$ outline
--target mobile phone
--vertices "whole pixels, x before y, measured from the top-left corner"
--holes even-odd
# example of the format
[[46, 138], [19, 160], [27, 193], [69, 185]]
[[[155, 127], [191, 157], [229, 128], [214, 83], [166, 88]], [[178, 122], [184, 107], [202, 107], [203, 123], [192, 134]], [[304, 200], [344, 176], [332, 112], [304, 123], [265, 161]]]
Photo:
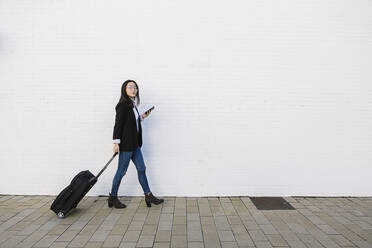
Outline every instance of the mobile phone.
[[154, 109], [155, 107], [154, 106], [152, 107], [144, 113], [146, 114], [146, 115]]

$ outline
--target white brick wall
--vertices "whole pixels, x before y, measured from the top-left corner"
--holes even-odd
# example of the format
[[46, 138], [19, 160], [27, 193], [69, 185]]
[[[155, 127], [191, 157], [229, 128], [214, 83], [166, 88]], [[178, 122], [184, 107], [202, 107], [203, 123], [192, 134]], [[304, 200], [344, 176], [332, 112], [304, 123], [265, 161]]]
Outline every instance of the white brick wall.
[[[315, 0], [301, 1], [170, 1], [22, 1], [0, 0], [0, 166], [0, 194], [58, 194], [79, 171], [88, 169], [96, 174], [112, 155], [112, 132], [114, 121], [114, 107], [119, 98], [121, 83], [128, 78], [138, 80], [142, 100], [141, 111], [155, 105], [156, 109], [144, 123], [144, 143], [143, 150], [150, 187], [155, 195], [180, 196], [245, 195], [317, 195], [370, 196], [372, 187], [371, 177], [372, 171], [372, 1]], [[139, 195], [143, 194], [132, 162], [120, 188], [119, 195]], [[88, 195], [108, 194], [117, 165], [116, 158]]]

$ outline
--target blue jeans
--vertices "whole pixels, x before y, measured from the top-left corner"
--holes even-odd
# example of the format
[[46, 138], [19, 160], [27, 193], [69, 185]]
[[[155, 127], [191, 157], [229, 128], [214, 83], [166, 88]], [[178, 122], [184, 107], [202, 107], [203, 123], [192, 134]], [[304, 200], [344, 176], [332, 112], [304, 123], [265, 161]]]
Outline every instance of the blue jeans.
[[151, 192], [149, 188], [147, 179], [145, 171], [146, 171], [146, 167], [143, 158], [142, 153], [140, 147], [136, 147], [138, 148], [134, 151], [128, 152], [122, 151], [119, 153], [118, 168], [113, 180], [112, 188], [111, 193], [112, 196], [117, 196], [119, 186], [124, 175], [125, 175], [129, 165], [130, 161], [131, 160], [132, 160], [136, 167], [138, 175], [138, 179], [144, 192], [146, 194]]

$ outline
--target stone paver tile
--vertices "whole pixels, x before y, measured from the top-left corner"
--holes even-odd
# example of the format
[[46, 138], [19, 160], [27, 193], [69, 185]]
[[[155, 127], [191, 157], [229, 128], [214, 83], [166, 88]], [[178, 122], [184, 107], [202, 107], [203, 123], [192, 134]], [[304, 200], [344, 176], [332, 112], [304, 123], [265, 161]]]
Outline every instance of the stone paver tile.
[[122, 241], [129, 242], [137, 242], [141, 232], [141, 230], [127, 230], [124, 236]]
[[4, 241], [0, 239], [0, 247], [3, 248], [12, 248], [16, 246], [16, 245], [20, 243], [28, 237], [26, 236], [21, 236], [15, 235], [8, 238], [5, 242], [1, 242]]
[[262, 224], [264, 225], [259, 225], [260, 229], [262, 230], [264, 234], [278, 234], [277, 230], [275, 229], [273, 225], [269, 224]]
[[204, 235], [213, 234], [217, 236], [218, 236], [216, 228], [214, 225], [204, 225], [203, 224], [202, 229]]
[[187, 214], [186, 215], [186, 210], [185, 209], [181, 209], [177, 208], [178, 209], [175, 209], [174, 215], [175, 217], [180, 216], [186, 216]]
[[200, 216], [212, 216], [212, 213], [210, 208], [208, 204], [199, 204], [199, 212]]
[[170, 243], [168, 242], [155, 242], [153, 248], [170, 248]]
[[165, 230], [158, 230], [155, 237], [155, 242], [170, 242], [171, 238], [171, 231]]
[[250, 230], [252, 231], [248, 231], [253, 241], [267, 241], [267, 239], [263, 232], [260, 230]]
[[204, 243], [202, 242], [188, 242], [187, 247], [190, 248], [204, 248]]
[[258, 210], [250, 210], [250, 214], [251, 213], [253, 218], [257, 224], [261, 225], [270, 224], [270, 222], [262, 212]]
[[79, 231], [83, 229], [88, 222], [89, 221], [77, 221], [73, 223], [69, 228], [69, 230], [79, 230]]
[[199, 223], [200, 219], [200, 216], [198, 212], [194, 213], [188, 213], [187, 216], [187, 222], [192, 221], [198, 221]]
[[273, 247], [269, 241], [256, 241], [255, 244], [257, 248], [271, 248]]
[[[9, 239], [13, 236], [19, 233], [16, 231], [5, 231], [1, 233], [0, 234], [0, 243], [4, 242]], [[21, 235], [24, 236], [28, 236], [26, 235]]]
[[200, 221], [189, 221], [187, 224], [187, 229], [190, 230], [201, 230], [202, 228]]
[[153, 247], [154, 239], [155, 239], [155, 235], [141, 235], [139, 238], [138, 242], [137, 243], [136, 247]]
[[26, 217], [21, 215], [22, 214], [17, 214], [16, 216], [12, 217], [1, 224], [0, 225], [0, 232], [2, 232], [13, 226], [24, 219]]
[[172, 230], [172, 235], [179, 236], [185, 236], [186, 234], [186, 225], [173, 225]]
[[73, 240], [73, 239], [79, 232], [79, 230], [66, 230], [63, 234], [58, 237], [56, 241], [58, 242], [69, 241]]
[[[31, 222], [23, 221], [23, 220], [21, 221], [9, 228], [6, 230], [15, 231], [20, 231], [22, 230], [31, 224]], [[1, 226], [1, 221], [0, 224]]]
[[45, 236], [32, 247], [34, 247], [38, 248], [39, 247], [47, 247], [51, 246], [51, 245], [58, 237], [58, 235], [47, 235]]
[[120, 235], [124, 236], [125, 232], [127, 231], [128, 225], [129, 224], [116, 224], [112, 230], [111, 230], [109, 235]]
[[83, 235], [79, 234], [69, 243], [68, 247], [84, 247], [89, 240], [90, 240], [91, 236], [92, 235]]
[[317, 216], [315, 215], [309, 215], [307, 216], [306, 216], [313, 224], [318, 225], [322, 225], [326, 224], [326, 222]]
[[171, 238], [171, 247], [174, 248], [187, 248], [187, 240], [186, 236], [178, 236], [172, 235]]
[[54, 242], [54, 244], [53, 242], [49, 248], [66, 248], [68, 246], [69, 242]]
[[239, 224], [233, 224], [235, 225], [231, 225], [232, 232], [235, 234], [247, 234], [248, 236], [248, 233], [244, 226], [245, 225]]
[[303, 225], [296, 223], [288, 223], [288, 225], [292, 231], [293, 231], [297, 234], [309, 234], [309, 233], [303, 226]]
[[158, 230], [169, 231], [173, 230], [172, 229], [172, 224], [170, 223], [168, 224], [159, 224], [158, 226]]
[[214, 234], [205, 234], [203, 235], [204, 241], [204, 246], [207, 247], [211, 247], [212, 245], [216, 247], [221, 247], [221, 246], [218, 234], [216, 233], [212, 233]]
[[215, 223], [217, 230], [231, 230], [231, 228], [226, 216], [216, 216], [215, 218], [214, 216], [215, 222]]
[[45, 230], [49, 231], [53, 229], [53, 228], [59, 224], [56, 220], [57, 219], [53, 219], [48, 221], [42, 225], [41, 226], [39, 229], [40, 230]]
[[85, 248], [101, 248], [103, 244], [103, 242], [93, 242], [89, 241], [84, 247]]
[[117, 224], [124, 224], [122, 225], [126, 224], [129, 225], [131, 222], [133, 217], [131, 213], [125, 213], [127, 214], [123, 214], [116, 223]]
[[308, 234], [297, 234], [297, 235], [304, 244], [305, 242], [305, 245], [312, 247], [317, 247], [321, 248], [323, 247], [319, 241], [315, 239], [312, 235]]
[[215, 225], [214, 219], [213, 216], [202, 216], [201, 219], [201, 224], [204, 225]]
[[158, 222], [160, 217], [160, 213], [159, 215], [153, 216], [150, 217], [150, 216], [147, 217], [144, 224], [147, 225], [157, 225]]
[[29, 235], [33, 233], [35, 231], [39, 229], [41, 225], [39, 224], [29, 224], [31, 225], [27, 226], [22, 230], [17, 233], [19, 235]]
[[119, 248], [135, 248], [136, 246], [136, 242], [130, 242], [122, 241], [120, 244]]
[[177, 225], [182, 224], [186, 224], [187, 222], [186, 223], [187, 217], [185, 216], [175, 216], [173, 222], [173, 224]]
[[204, 243], [204, 247], [207, 248], [221, 248], [221, 245], [219, 241], [205, 241]]
[[366, 241], [353, 241], [353, 242], [357, 247], [362, 248], [370, 248], [372, 247], [372, 243], [370, 243]]
[[90, 224], [86, 225], [80, 232], [79, 235], [82, 235], [91, 236], [98, 230], [99, 226], [100, 225], [95, 225]]
[[172, 206], [166, 206], [168, 207], [164, 206], [162, 209], [162, 212], [165, 213], [173, 213], [174, 211], [174, 207]]
[[228, 230], [218, 230], [218, 235], [221, 242], [226, 241], [235, 241], [234, 235], [233, 235], [232, 231]]
[[66, 231], [68, 229], [69, 225], [66, 225], [60, 224], [56, 226], [48, 232], [48, 235], [60, 235]]
[[148, 209], [146, 208], [142, 208], [143, 212], [141, 212], [141, 208], [138, 208], [136, 213], [134, 214], [132, 222], [137, 222], [143, 225], [148, 214]]
[[48, 231], [36, 231], [33, 233], [20, 243], [15, 247], [18, 247], [22, 248], [25, 247], [30, 247], [37, 243], [40, 240], [46, 235]]
[[281, 235], [286, 241], [290, 240], [299, 241], [299, 239], [294, 232], [290, 230], [288, 232], [287, 230], [283, 231], [279, 229]]
[[370, 230], [372, 229], [372, 225], [366, 222], [360, 220], [356, 220], [352, 222], [358, 225], [364, 230]]
[[322, 244], [321, 245], [325, 246], [323, 247], [332, 248], [340, 248], [342, 247], [337, 244], [337, 243], [330, 239], [321, 239], [317, 241]]
[[241, 220], [240, 216], [227, 216], [228, 221], [230, 225], [234, 225], [235, 223], [235, 225], [242, 224], [242, 220]]
[[244, 220], [243, 223], [247, 230], [258, 230], [260, 229], [258, 225], [255, 221], [251, 220]]
[[340, 246], [353, 246], [353, 244], [347, 239], [343, 236], [341, 235], [329, 235], [330, 238], [334, 241]]
[[295, 248], [307, 248], [307, 247], [302, 241], [294, 240], [289, 240], [287, 241], [290, 247]]
[[346, 224], [353, 224], [353, 222], [346, 218], [342, 216], [334, 216], [333, 218], [341, 224], [345, 225]]
[[272, 246], [276, 247], [280, 246], [278, 247], [288, 246], [288, 243], [283, 239], [281, 235], [277, 234], [270, 234], [266, 235], [266, 236], [270, 242]]
[[201, 230], [191, 230], [187, 231], [187, 238], [188, 242], [202, 242], [203, 240], [203, 235]]
[[317, 225], [318, 228], [322, 230], [321, 231], [325, 233], [326, 234], [340, 234], [330, 226], [326, 224], [324, 225]]
[[109, 234], [110, 232], [110, 230], [97, 230], [92, 236], [90, 239], [91, 242], [104, 242]]
[[142, 235], [155, 235], [157, 230], [157, 225], [151, 225], [145, 224], [143, 227], [141, 234]]
[[119, 247], [122, 239], [123, 237], [123, 235], [108, 235], [102, 246], [103, 247]]
[[239, 246], [240, 247], [250, 247], [254, 246], [254, 243], [250, 236], [249, 237], [248, 233], [246, 234], [236, 234], [234, 235], [235, 239]]
[[142, 230], [142, 229], [144, 225], [144, 221], [140, 220], [142, 221], [132, 221], [128, 227], [128, 230]]
[[238, 248], [238, 244], [235, 242], [231, 242], [232, 241], [228, 242], [221, 242], [221, 247], [224, 248]]

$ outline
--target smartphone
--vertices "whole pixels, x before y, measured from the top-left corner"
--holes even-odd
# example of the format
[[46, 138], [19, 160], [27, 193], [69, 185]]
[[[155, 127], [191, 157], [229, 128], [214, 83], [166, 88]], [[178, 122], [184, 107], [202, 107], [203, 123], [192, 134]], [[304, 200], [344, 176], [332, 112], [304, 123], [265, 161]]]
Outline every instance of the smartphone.
[[146, 115], [154, 109], [155, 107], [154, 106], [152, 107], [144, 113], [146, 114]]

